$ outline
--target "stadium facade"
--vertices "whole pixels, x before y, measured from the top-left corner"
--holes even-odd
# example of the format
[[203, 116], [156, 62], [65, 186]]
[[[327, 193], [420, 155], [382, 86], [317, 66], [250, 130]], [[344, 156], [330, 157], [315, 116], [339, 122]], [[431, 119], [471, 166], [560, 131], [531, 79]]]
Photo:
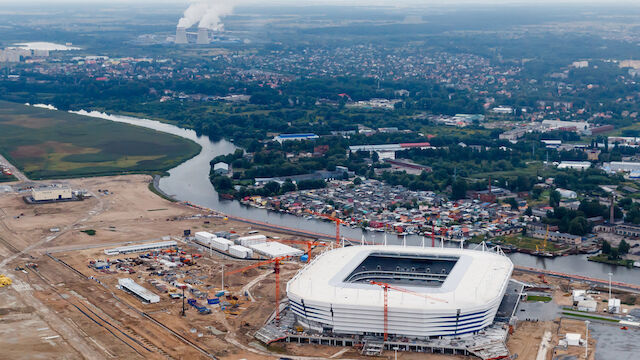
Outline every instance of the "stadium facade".
[[351, 246], [324, 252], [302, 269], [287, 283], [287, 295], [297, 323], [312, 332], [340, 335], [378, 336], [384, 333], [384, 289], [371, 281], [386, 283], [392, 286], [388, 291], [388, 335], [420, 339], [475, 333], [491, 325], [505, 293], [514, 265], [504, 254], [488, 251], [447, 248], [429, 248], [394, 246]]

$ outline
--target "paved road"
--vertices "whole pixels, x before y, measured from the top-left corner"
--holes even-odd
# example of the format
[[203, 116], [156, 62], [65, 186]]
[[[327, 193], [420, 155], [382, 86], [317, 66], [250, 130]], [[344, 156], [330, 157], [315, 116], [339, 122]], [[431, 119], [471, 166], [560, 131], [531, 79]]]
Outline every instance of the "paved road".
[[1, 155], [0, 156], [0, 162], [8, 167], [16, 178], [20, 181], [23, 182], [30, 181], [30, 179], [25, 175], [5, 158]]

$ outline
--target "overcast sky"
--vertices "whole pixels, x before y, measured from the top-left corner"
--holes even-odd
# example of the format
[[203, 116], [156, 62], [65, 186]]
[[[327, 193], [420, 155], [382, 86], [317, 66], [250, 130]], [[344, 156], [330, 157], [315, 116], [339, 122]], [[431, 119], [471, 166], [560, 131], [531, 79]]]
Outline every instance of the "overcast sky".
[[[640, 0], [261, 0], [231, 0], [234, 3], [253, 3], [263, 5], [277, 5], [281, 4], [310, 5], [324, 4], [341, 5], [388, 5], [392, 6], [413, 5], [437, 5], [460, 4], [512, 4], [535, 5], [543, 3], [565, 4], [584, 4], [589, 3], [610, 4], [614, 3], [619, 4], [629, 4], [640, 5]], [[186, 4], [190, 2], [195, 2], [198, 0], [0, 0], [0, 4], [18, 6], [21, 4], [44, 4], [49, 5], [75, 3], [87, 4], [94, 3], [102, 3], [111, 4], [115, 3], [146, 4]], [[230, 0], [219, 0], [222, 2], [229, 2]]]

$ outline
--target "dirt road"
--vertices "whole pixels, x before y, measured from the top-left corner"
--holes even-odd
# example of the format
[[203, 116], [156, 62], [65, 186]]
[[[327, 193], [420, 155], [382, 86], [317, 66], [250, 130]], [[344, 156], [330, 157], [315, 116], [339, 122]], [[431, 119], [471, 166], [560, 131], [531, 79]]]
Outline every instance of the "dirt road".
[[13, 176], [17, 178], [19, 181], [24, 182], [30, 181], [30, 179], [16, 167], [12, 164], [4, 157], [0, 154], [0, 163], [4, 164], [5, 165], [10, 169], [13, 174]]

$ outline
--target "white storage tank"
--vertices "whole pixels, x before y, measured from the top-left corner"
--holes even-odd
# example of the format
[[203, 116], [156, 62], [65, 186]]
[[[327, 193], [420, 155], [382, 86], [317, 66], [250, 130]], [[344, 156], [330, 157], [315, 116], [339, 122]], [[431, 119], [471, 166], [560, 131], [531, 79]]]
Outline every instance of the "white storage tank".
[[252, 256], [252, 250], [240, 245], [234, 245], [229, 247], [229, 253], [233, 256], [240, 258], [248, 258]]
[[264, 243], [267, 241], [267, 237], [264, 235], [258, 234], [256, 235], [252, 235], [248, 236], [240, 237], [236, 239], [236, 243], [245, 247], [251, 245], [257, 244]]
[[214, 238], [210, 240], [210, 242], [211, 246], [216, 249], [222, 251], [228, 251], [229, 247], [235, 244], [231, 241], [226, 239], [220, 238]]

